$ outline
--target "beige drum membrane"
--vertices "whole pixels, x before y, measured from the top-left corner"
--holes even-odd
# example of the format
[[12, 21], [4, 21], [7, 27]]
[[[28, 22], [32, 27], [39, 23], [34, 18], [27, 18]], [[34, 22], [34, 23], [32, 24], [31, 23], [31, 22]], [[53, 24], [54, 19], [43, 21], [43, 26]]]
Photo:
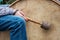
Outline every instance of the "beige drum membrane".
[[[28, 40], [60, 40], [60, 6], [59, 6], [53, 2], [49, 0], [24, 0], [17, 3], [17, 4], [13, 6], [13, 8], [21, 10], [22, 8], [23, 10], [22, 11], [24, 12], [26, 16], [32, 18], [32, 19], [41, 23], [43, 22], [41, 21], [49, 21], [47, 22], [52, 24], [50, 29], [48, 31], [44, 30], [40, 27], [40, 25], [30, 22], [27, 22], [27, 28], [26, 26], [27, 32], [27, 36]], [[9, 39], [8, 35], [10, 34], [6, 34], [6, 32], [0, 34], [1, 35], [0, 38], [1, 40], [5, 40], [3, 39], [8, 40]], [[4, 35], [5, 35], [5, 36], [4, 37]], [[6, 37], [6, 35], [7, 35], [7, 36]]]

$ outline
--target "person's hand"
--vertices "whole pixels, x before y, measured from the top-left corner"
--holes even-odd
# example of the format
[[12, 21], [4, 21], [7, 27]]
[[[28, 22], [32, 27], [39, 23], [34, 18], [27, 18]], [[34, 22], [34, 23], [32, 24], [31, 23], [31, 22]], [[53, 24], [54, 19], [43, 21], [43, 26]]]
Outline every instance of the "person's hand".
[[28, 21], [28, 19], [24, 14], [24, 12], [20, 11], [18, 11], [14, 14], [17, 16], [21, 16], [22, 17], [27, 21]]

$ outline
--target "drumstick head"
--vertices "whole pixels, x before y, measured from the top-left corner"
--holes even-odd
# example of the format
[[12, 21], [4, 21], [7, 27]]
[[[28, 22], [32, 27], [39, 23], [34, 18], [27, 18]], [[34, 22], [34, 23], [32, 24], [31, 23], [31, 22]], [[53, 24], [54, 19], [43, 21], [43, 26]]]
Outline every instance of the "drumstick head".
[[41, 28], [45, 30], [49, 30], [49, 29], [51, 25], [50, 23], [46, 22], [42, 22], [41, 27]]

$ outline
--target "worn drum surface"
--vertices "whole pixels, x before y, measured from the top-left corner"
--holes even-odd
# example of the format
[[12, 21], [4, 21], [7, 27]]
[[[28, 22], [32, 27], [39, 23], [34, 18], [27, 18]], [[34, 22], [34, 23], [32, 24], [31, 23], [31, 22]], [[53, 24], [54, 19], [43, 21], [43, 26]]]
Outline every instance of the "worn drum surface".
[[[60, 30], [60, 6], [57, 5], [58, 5], [50, 1], [47, 1], [47, 0], [27, 0], [27, 1], [22, 1], [22, 3], [21, 2], [16, 4], [14, 7], [15, 8], [21, 9], [21, 5], [23, 9], [25, 7], [25, 9], [22, 10], [26, 13], [26, 15], [34, 20], [39, 22], [42, 23], [42, 21], [47, 21], [53, 25], [51, 25], [51, 29], [50, 30], [46, 31], [40, 28], [40, 25], [37, 25], [37, 24], [31, 22], [27, 22], [27, 35], [29, 40], [60, 40], [60, 31], [59, 30]], [[18, 5], [17, 4], [18, 4]], [[17, 6], [16, 5], [17, 5]], [[16, 6], [16, 7], [15, 6]], [[18, 7], [19, 7], [19, 8]]]
[[41, 21], [47, 21], [52, 24], [50, 30], [46, 30], [48, 31], [42, 29], [41, 27], [40, 29], [40, 25], [30, 22], [27, 22], [27, 28], [26, 26], [27, 30], [27, 34], [28, 40], [60, 40], [60, 6], [59, 6], [51, 1], [47, 0], [24, 0], [26, 1], [21, 1], [17, 3], [17, 4], [12, 7], [20, 10], [23, 9], [22, 11], [27, 15], [25, 16], [32, 18], [32, 19], [41, 23], [43, 22]]

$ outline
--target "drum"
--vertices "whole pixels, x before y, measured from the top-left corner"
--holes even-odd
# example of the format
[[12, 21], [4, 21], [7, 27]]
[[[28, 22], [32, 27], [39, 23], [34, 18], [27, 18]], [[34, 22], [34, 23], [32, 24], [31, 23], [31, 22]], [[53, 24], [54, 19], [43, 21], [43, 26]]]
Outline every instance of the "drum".
[[27, 15], [25, 16], [32, 18], [32, 19], [41, 23], [43, 22], [41, 21], [47, 21], [52, 24], [50, 29], [48, 31], [44, 30], [40, 27], [40, 25], [30, 22], [27, 22], [27, 26], [26, 29], [27, 27], [27, 32], [28, 40], [60, 40], [60, 30], [59, 32], [60, 28], [60, 6], [59, 6], [51, 1], [43, 0], [25, 0], [27, 1], [23, 1], [18, 3], [14, 6], [12, 7], [22, 10], [20, 9], [24, 9], [22, 11]]
[[50, 29], [49, 30], [45, 30], [40, 27], [41, 26], [32, 22], [28, 21], [26, 25], [27, 35], [28, 40], [60, 40], [60, 6], [59, 6], [53, 2], [49, 0], [24, 0], [26, 1], [21, 1], [14, 5], [12, 8], [18, 9], [23, 11], [27, 17], [29, 17], [36, 21], [40, 22], [41, 24], [43, 20], [44, 21], [48, 21], [47, 22], [52, 24]]

